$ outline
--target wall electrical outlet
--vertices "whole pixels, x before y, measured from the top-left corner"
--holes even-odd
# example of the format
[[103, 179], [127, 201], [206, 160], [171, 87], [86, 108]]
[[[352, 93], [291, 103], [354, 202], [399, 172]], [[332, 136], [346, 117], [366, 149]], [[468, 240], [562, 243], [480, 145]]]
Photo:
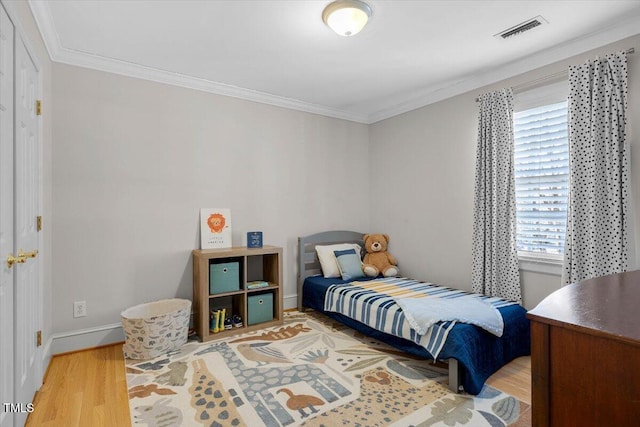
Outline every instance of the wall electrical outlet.
[[84, 317], [87, 315], [86, 308], [86, 301], [75, 301], [73, 304], [73, 317], [76, 318], [80, 317]]

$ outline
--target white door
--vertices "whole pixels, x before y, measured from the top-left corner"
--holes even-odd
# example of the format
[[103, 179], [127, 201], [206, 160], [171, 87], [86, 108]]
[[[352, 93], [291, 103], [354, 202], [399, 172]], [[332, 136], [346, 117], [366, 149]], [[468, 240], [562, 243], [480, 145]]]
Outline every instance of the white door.
[[[41, 366], [42, 356], [37, 337], [41, 326], [42, 301], [40, 275], [39, 238], [37, 224], [37, 218], [40, 213], [40, 159], [39, 118], [36, 111], [36, 104], [39, 91], [39, 78], [38, 71], [21, 38], [16, 36], [15, 51], [15, 100], [14, 191], [15, 208], [14, 215], [15, 240], [14, 247], [18, 254], [26, 257], [26, 261], [15, 269], [14, 308], [14, 332], [15, 398], [17, 402], [25, 404], [33, 401], [34, 394], [41, 384]], [[27, 411], [23, 410], [16, 414], [18, 424], [22, 425], [21, 420], [26, 419]]]
[[13, 74], [13, 26], [3, 7], [0, 4], [0, 406], [0, 427], [14, 427], [14, 416], [12, 412], [5, 409], [4, 404], [15, 402], [14, 395], [13, 333], [14, 329], [13, 316], [13, 293], [15, 264], [10, 267], [7, 264], [7, 257], [14, 252], [14, 226], [13, 222], [14, 208], [13, 202], [14, 198], [13, 165], [13, 125], [14, 121], [13, 106], [13, 93], [14, 89]]

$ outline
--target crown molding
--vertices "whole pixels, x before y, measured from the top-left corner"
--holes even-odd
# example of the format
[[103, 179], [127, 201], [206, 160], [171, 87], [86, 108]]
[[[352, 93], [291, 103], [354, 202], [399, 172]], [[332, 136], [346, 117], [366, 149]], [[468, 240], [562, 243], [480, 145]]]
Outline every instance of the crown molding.
[[169, 71], [148, 67], [133, 63], [65, 48], [61, 45], [60, 38], [55, 28], [52, 15], [47, 1], [39, 0], [29, 0], [29, 5], [52, 61], [152, 81], [256, 102], [284, 108], [367, 124], [368, 116], [267, 93], [203, 79]]
[[64, 48], [55, 27], [48, 2], [44, 0], [29, 0], [29, 5], [52, 61], [157, 82], [270, 105], [315, 114], [366, 124], [371, 124], [459, 95], [580, 54], [640, 33], [640, 16], [633, 16], [613, 26], [561, 44], [483, 73], [476, 74], [454, 82], [425, 88], [407, 100], [369, 114], [358, 113], [315, 104], [258, 91], [144, 66], [138, 64]]
[[59, 48], [57, 56], [52, 59], [56, 62], [142, 79], [211, 93], [299, 111], [362, 123], [366, 123], [369, 117], [314, 104], [244, 88], [163, 70], [147, 67], [142, 65], [63, 48]]
[[564, 60], [597, 48], [640, 34], [640, 16], [633, 16], [619, 23], [614, 27], [609, 27], [581, 37], [557, 45], [495, 69], [460, 80], [456, 82], [426, 89], [411, 99], [391, 107], [380, 110], [369, 115], [368, 122], [370, 124], [408, 112], [489, 85], [533, 70], [556, 62]]

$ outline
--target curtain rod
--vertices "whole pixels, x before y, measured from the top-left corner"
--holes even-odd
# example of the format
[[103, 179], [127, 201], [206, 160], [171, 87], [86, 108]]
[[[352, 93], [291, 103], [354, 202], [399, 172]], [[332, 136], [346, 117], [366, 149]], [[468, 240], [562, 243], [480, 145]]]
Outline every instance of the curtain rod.
[[[568, 72], [568, 68], [559, 72], [549, 75], [527, 82], [512, 87], [513, 91], [516, 92], [522, 91], [524, 89], [530, 88], [539, 84], [547, 81], [551, 81], [567, 76]], [[635, 48], [631, 48], [625, 51], [628, 54], [635, 54]], [[480, 99], [478, 96], [476, 100], [477, 103]]]

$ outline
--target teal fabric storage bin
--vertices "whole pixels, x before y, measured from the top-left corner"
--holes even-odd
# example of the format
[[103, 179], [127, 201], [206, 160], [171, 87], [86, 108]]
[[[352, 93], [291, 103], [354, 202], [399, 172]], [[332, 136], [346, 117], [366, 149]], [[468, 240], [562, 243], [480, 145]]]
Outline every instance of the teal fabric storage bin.
[[247, 322], [249, 326], [255, 324], [273, 320], [273, 293], [263, 293], [265, 294], [250, 295], [247, 299], [248, 302], [247, 307]]
[[210, 264], [210, 294], [217, 294], [227, 292], [237, 291], [240, 289], [239, 272], [239, 262], [229, 262], [227, 263]]

